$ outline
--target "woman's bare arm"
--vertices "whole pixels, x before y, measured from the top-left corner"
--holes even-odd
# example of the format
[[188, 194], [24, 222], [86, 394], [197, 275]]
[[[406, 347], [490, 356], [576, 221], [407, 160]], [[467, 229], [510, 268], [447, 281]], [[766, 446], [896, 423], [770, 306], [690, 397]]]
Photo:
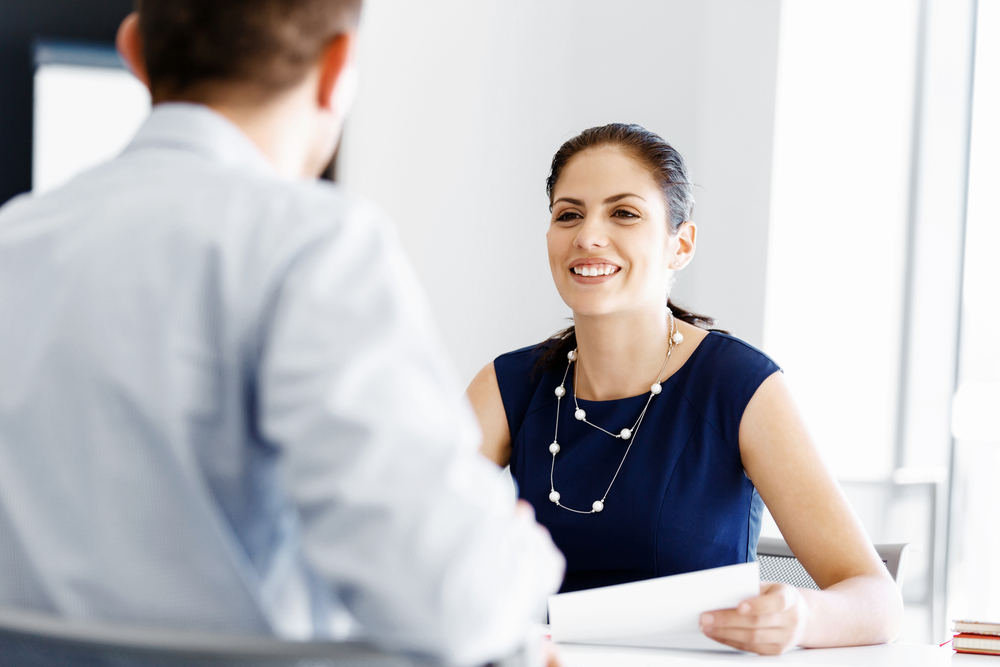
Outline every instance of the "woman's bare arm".
[[478, 418], [483, 435], [483, 441], [480, 449], [481, 453], [501, 467], [509, 465], [511, 453], [511, 439], [505, 411], [496, 376], [494, 365], [491, 361], [476, 376], [469, 385], [466, 394], [470, 401]]
[[796, 645], [808, 647], [859, 645], [892, 641], [899, 633], [902, 616], [902, 597], [833, 476], [826, 467], [795, 406], [782, 374], [776, 372], [761, 385], [746, 408], [740, 427], [740, 449], [744, 466], [792, 551], [822, 590], [797, 589], [783, 584], [763, 584], [761, 595], [744, 602], [736, 609], [712, 612], [703, 617], [704, 632], [713, 638], [742, 649], [762, 653], [779, 653]]

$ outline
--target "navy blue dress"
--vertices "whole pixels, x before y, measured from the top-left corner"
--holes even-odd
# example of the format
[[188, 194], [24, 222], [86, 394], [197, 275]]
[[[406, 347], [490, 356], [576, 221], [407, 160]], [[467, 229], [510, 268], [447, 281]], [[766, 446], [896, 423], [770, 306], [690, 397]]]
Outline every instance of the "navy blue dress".
[[[763, 503], [741, 465], [738, 434], [743, 411], [762, 382], [780, 368], [760, 351], [732, 336], [712, 332], [702, 341], [681, 368], [662, 384], [663, 390], [652, 401], [601, 513], [575, 515], [549, 501], [551, 452], [556, 416], [556, 390], [566, 369], [564, 361], [546, 373], [532, 373], [544, 346], [521, 349], [496, 358], [494, 365], [512, 439], [511, 471], [522, 497], [533, 505], [539, 522], [547, 527], [567, 560], [567, 574], [560, 592], [578, 590], [688, 572], [755, 560]], [[574, 365], [569, 374], [559, 416], [559, 451], [553, 479], [563, 505], [586, 511], [602, 497], [622, 459], [629, 442], [613, 438], [575, 419], [572, 395]], [[645, 394], [614, 401], [578, 401], [590, 421], [613, 432], [632, 426], [649, 396]]]

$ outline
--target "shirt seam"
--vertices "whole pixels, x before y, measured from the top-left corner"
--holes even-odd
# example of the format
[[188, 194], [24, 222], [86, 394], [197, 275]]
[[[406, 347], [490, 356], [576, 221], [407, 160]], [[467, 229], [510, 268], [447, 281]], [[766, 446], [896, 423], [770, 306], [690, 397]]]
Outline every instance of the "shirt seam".
[[739, 453], [738, 447], [734, 447], [723, 435], [717, 427], [708, 419], [701, 412], [681, 388], [670, 378], [668, 380], [673, 388], [675, 388], [679, 394], [700, 419], [704, 421], [722, 441], [726, 443], [731, 449]]
[[756, 491], [755, 487], [751, 481], [749, 504], [748, 504], [746, 536], [745, 558], [744, 562], [750, 562], [750, 549], [751, 523], [753, 508], [753, 498]]
[[[675, 464], [671, 470], [667, 483], [664, 485], [656, 517], [653, 547], [654, 576], [659, 577], [660, 573], [658, 553], [659, 551], [659, 539], [661, 524], [661, 518], [667, 493], [673, 481], [676, 466], [683, 457], [692, 440], [694, 439], [697, 428], [693, 428], [680, 452], [675, 460]], [[699, 416], [703, 422], [708, 423], [707, 420]]]

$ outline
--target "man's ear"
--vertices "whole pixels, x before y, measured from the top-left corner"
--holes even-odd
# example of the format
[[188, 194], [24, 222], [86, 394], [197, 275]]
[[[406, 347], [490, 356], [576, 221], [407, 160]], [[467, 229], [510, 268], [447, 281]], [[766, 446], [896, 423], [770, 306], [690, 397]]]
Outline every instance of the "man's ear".
[[132, 12], [124, 19], [119, 27], [116, 37], [116, 48], [129, 70], [149, 89], [149, 81], [142, 46], [141, 35], [139, 29], [139, 18], [138, 13]]
[[357, 71], [355, 57], [355, 51], [357, 36], [355, 30], [339, 34], [328, 44], [321, 57], [319, 67], [318, 105], [323, 109], [344, 117], [353, 103], [357, 85]]

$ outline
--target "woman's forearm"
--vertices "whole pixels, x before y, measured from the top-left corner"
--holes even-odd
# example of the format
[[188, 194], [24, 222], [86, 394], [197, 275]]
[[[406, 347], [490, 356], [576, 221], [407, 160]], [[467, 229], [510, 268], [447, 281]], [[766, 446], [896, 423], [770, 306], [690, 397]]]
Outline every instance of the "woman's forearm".
[[846, 579], [821, 591], [815, 590], [799, 589], [806, 603], [808, 617], [800, 646], [805, 647], [824, 647], [875, 644], [893, 641], [898, 637], [902, 625], [903, 609], [902, 598], [894, 582], [888, 576], [864, 575]]

